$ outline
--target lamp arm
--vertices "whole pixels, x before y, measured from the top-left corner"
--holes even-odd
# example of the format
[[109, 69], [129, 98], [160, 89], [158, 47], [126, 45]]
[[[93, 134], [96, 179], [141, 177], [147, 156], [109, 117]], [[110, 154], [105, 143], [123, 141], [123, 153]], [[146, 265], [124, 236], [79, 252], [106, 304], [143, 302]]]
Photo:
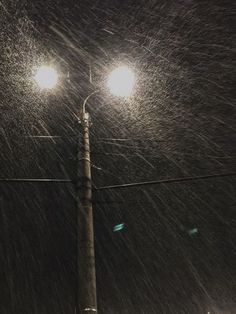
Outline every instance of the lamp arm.
[[82, 113], [84, 114], [86, 110], [85, 111], [86, 107], [86, 104], [90, 97], [95, 94], [99, 92], [100, 92], [100, 90], [96, 90], [94, 91], [86, 97], [83, 103], [82, 109]]

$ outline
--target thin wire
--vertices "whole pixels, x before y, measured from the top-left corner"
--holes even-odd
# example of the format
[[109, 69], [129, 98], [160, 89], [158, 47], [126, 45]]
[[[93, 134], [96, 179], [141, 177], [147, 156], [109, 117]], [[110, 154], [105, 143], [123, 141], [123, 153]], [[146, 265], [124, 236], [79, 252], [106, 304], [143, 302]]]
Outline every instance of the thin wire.
[[27, 136], [22, 136], [25, 138], [73, 138], [77, 136], [68, 136], [52, 135], [31, 135]]
[[[94, 186], [94, 190], [97, 191], [103, 190], [110, 189], [122, 188], [139, 186], [152, 185], [158, 184], [173, 183], [185, 182], [190, 181], [201, 180], [220, 177], [231, 177], [236, 176], [236, 173], [223, 173], [221, 174], [216, 174], [200, 176], [190, 177], [186, 177], [170, 179], [166, 179], [153, 181], [148, 181], [132, 183], [121, 184], [119, 185], [114, 185], [98, 187]], [[0, 178], [0, 182], [37, 182], [41, 183], [39, 182], [68, 183], [74, 183], [75, 181], [71, 179], [58, 179], [42, 178], [44, 179], [36, 178], [31, 178], [33, 179], [27, 178]]]
[[51, 182], [55, 183], [58, 182], [62, 183], [73, 182], [73, 180], [69, 179], [58, 179], [42, 178], [43, 179], [37, 178], [0, 178], [0, 182]]
[[219, 177], [223, 177], [236, 176], [236, 173], [224, 173], [222, 174], [215, 174], [202, 176], [190, 177], [177, 178], [171, 179], [167, 179], [155, 181], [147, 181], [134, 183], [130, 183], [117, 185], [104, 186], [96, 188], [95, 190], [99, 191], [102, 190], [114, 189], [139, 186], [151, 185], [160, 184], [171, 183], [175, 183], [191, 181], [207, 179]]
[[[143, 139], [140, 137], [137, 138], [97, 138], [97, 142], [103, 142], [101, 143], [108, 142], [109, 145], [109, 142], [107, 141], [123, 141], [121, 142], [128, 141], [144, 141], [142, 142], [151, 141], [159, 143], [162, 142], [166, 142], [168, 141], [161, 140], [157, 140], [154, 138], [147, 138]], [[13, 137], [17, 139], [20, 138], [75, 138], [78, 136], [76, 135], [67, 135], [69, 136], [63, 135], [27, 135], [23, 136], [19, 136]]]

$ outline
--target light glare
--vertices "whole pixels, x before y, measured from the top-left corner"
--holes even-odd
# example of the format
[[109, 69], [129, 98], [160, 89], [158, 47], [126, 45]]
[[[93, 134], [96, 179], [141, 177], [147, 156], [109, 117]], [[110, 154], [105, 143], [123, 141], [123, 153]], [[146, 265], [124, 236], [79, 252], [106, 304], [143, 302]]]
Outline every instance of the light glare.
[[37, 71], [34, 79], [36, 81], [40, 88], [45, 89], [50, 89], [54, 87], [57, 83], [58, 79], [58, 75], [57, 71], [53, 68], [52, 67], [43, 65]]
[[108, 78], [107, 84], [112, 94], [116, 95], [114, 96], [126, 97], [130, 96], [134, 86], [135, 80], [135, 76], [132, 70], [126, 66], [120, 66], [112, 71]]

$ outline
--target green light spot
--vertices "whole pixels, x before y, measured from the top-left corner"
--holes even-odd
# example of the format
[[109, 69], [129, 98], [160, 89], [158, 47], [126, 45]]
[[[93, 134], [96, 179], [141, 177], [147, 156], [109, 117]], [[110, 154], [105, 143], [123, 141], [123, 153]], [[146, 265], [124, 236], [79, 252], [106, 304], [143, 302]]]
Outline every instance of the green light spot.
[[113, 227], [113, 232], [116, 232], [121, 230], [124, 229], [125, 224], [123, 223], [119, 224], [118, 224]]
[[198, 234], [198, 228], [192, 228], [194, 229], [190, 229], [188, 232], [188, 233], [190, 236], [194, 236], [194, 235]]

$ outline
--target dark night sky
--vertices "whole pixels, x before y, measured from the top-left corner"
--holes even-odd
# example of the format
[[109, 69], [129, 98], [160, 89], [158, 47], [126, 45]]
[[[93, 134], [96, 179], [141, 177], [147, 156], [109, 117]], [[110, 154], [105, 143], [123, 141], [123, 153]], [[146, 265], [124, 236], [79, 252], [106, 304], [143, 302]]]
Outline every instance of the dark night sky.
[[[234, 1], [179, 0], [175, 1], [154, 0], [116, 1], [107, 0], [89, 1], [56, 0], [40, 1], [0, 0], [0, 178], [76, 178], [76, 137], [80, 132], [76, 117], [83, 100], [94, 88], [103, 87], [103, 91], [87, 104], [93, 120], [91, 134], [93, 179], [95, 187], [144, 181], [235, 172], [235, 118], [234, 83], [235, 71], [233, 18], [236, 8]], [[99, 313], [124, 314], [178, 313], [193, 314], [207, 313], [232, 314], [236, 312], [236, 259], [235, 176], [203, 180], [110, 190], [93, 191]], [[76, 211], [73, 185], [66, 183], [0, 183], [0, 205], [0, 314], [31, 314], [74, 313], [76, 274]], [[107, 73], [118, 64], [126, 64], [135, 69], [137, 79], [134, 96], [126, 101], [113, 97], [104, 88]], [[33, 71], [41, 63], [55, 63], [62, 76], [58, 87], [50, 92], [40, 92], [32, 82]], [[57, 135], [61, 138], [30, 138], [31, 135]], [[113, 232], [113, 226], [124, 222], [125, 228], [119, 232]], [[93, 86], [89, 82], [89, 64], [92, 70]], [[193, 235], [189, 234], [195, 227], [198, 232]], [[65, 79], [69, 71], [70, 83]]]

